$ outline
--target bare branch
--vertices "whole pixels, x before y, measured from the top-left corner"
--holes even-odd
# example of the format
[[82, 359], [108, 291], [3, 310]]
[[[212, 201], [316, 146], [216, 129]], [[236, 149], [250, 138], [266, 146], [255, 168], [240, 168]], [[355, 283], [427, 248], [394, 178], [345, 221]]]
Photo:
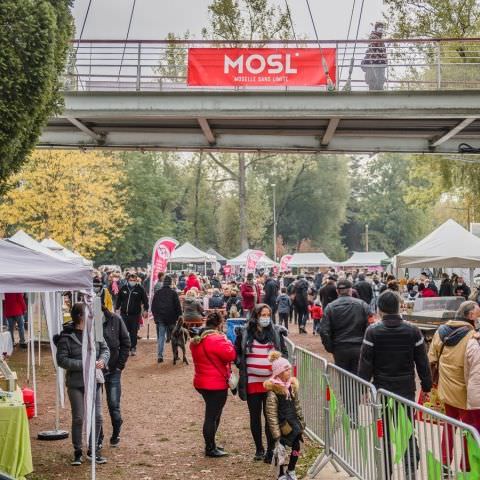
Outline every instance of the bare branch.
[[211, 152], [207, 152], [207, 153], [209, 156], [214, 162], [215, 163], [229, 174], [234, 180], [238, 180], [238, 175], [233, 171], [225, 165], [220, 162]]

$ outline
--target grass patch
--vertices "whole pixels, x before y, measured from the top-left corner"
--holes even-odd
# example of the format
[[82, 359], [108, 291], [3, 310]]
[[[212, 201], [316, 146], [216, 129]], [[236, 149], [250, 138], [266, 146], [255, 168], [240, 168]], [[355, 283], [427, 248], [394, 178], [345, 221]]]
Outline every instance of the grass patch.
[[312, 465], [316, 459], [319, 454], [321, 453], [322, 449], [319, 445], [311, 441], [307, 441], [303, 446], [303, 451], [298, 461], [296, 469], [297, 475], [299, 479], [306, 478], [308, 470]]

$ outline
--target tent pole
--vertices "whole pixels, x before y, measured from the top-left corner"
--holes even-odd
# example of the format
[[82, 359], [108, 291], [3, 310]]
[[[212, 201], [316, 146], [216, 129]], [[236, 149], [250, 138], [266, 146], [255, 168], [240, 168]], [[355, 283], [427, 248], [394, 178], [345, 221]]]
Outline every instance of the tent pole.
[[31, 332], [30, 336], [31, 350], [32, 379], [33, 383], [34, 397], [34, 417], [37, 417], [37, 393], [36, 376], [35, 357], [35, 353], [34, 349], [35, 349], [34, 339], [33, 308], [33, 298], [34, 294], [29, 292], [28, 298], [29, 302], [28, 303], [29, 327], [29, 332]]
[[0, 333], [3, 333], [4, 326], [3, 309], [3, 304], [4, 294], [2, 293], [0, 293]]
[[40, 368], [41, 364], [41, 319], [40, 298], [40, 294], [35, 294], [35, 310], [38, 314], [38, 365]]

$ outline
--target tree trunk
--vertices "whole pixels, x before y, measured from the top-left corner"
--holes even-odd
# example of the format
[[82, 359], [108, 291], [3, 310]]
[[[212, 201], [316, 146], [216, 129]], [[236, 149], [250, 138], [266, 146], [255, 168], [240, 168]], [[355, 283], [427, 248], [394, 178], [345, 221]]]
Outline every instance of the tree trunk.
[[245, 153], [238, 153], [238, 174], [239, 196], [239, 212], [240, 234], [240, 242], [241, 250], [243, 251], [249, 248], [248, 241], [247, 227], [246, 220], [246, 168]]

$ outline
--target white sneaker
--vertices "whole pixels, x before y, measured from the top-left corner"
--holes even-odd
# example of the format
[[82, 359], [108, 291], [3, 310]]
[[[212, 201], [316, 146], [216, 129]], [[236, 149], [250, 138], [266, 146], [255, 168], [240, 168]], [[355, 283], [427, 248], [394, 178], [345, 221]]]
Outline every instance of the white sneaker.
[[282, 476], [278, 477], [278, 480], [288, 480], [288, 479], [287, 475], [280, 475]]
[[287, 471], [287, 480], [298, 480], [297, 477], [296, 472], [294, 471]]

